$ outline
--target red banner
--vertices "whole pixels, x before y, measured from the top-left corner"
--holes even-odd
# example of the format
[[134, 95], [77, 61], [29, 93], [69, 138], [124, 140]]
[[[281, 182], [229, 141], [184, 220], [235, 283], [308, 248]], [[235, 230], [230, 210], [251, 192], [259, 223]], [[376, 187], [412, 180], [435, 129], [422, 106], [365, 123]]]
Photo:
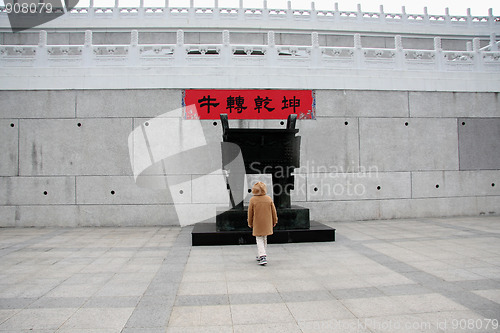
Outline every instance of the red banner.
[[297, 114], [297, 119], [315, 119], [315, 114], [314, 91], [310, 90], [207, 90], [185, 89], [183, 103], [184, 101], [186, 119], [220, 119], [220, 113], [227, 113], [229, 119], [287, 119], [289, 114]]

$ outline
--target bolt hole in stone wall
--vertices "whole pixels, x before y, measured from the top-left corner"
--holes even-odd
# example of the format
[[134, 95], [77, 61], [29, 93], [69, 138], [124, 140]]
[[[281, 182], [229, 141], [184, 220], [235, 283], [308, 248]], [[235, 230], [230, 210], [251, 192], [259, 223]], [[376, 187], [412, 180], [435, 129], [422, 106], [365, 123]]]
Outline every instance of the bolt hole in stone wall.
[[[498, 118], [500, 113], [500, 106], [493, 104], [498, 98], [496, 94], [490, 94], [496, 98], [485, 103], [481, 103], [483, 108], [491, 108], [488, 113], [489, 117], [473, 117], [471, 112], [471, 117], [459, 119], [459, 123], [458, 132], [459, 164], [459, 170], [463, 171], [470, 170], [499, 170], [500, 166], [500, 118]], [[473, 105], [480, 102], [476, 96], [470, 96], [477, 99], [470, 101], [461, 101], [465, 105], [461, 107], [457, 103], [457, 108], [475, 107]]]
[[14, 128], [12, 127], [15, 127], [15, 125], [16, 124], [12, 123], [11, 122], [10, 127]]
[[112, 189], [110, 193], [112, 194], [110, 195], [115, 195], [116, 192], [113, 190]]

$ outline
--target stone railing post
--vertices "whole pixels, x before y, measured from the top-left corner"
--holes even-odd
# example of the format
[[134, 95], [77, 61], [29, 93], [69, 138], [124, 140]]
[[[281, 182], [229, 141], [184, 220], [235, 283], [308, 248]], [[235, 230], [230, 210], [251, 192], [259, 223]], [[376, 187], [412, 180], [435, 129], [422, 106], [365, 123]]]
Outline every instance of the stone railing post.
[[267, 22], [269, 18], [269, 13], [268, 4], [267, 0], [264, 0], [263, 3], [263, 10], [262, 14], [263, 16], [263, 20]]
[[144, 16], [145, 9], [144, 8], [144, 0], [140, 0], [140, 2], [138, 12], [138, 16], [139, 18], [143, 18]]
[[479, 52], [480, 50], [480, 39], [478, 38], [474, 38], [472, 43], [473, 47], [473, 51], [475, 52]]
[[318, 32], [312, 32], [311, 37], [311, 42], [312, 46], [311, 53], [311, 66], [314, 67], [320, 67], [322, 62], [321, 61], [321, 52], [319, 42], [319, 36]]
[[499, 50], [498, 47], [496, 40], [496, 35], [495, 33], [491, 33], [490, 35], [490, 39], [491, 51], [497, 51]]
[[440, 37], [435, 37], [434, 40], [434, 45], [436, 65], [438, 71], [439, 71], [443, 70], [444, 64], [444, 57], [442, 48], [441, 39]]
[[268, 34], [268, 44], [266, 54], [267, 61], [267, 65], [271, 67], [276, 66], [277, 66], [277, 58], [278, 56], [275, 41], [275, 35], [274, 31], [269, 31]]
[[493, 9], [491, 8], [489, 8], [488, 13], [488, 22], [489, 24], [491, 29], [494, 29], [495, 23], [495, 17], [493, 15]]
[[267, 22], [268, 19], [269, 21], [269, 8], [267, 6], [267, 0], [264, 0], [262, 3], [262, 19]]
[[315, 3], [313, 0], [311, 3], [311, 8], [310, 19], [312, 22], [316, 22], [317, 20], [317, 12], [315, 7]]
[[405, 56], [403, 48], [402, 38], [400, 35], [396, 35], [395, 38], [395, 49], [396, 65], [397, 69], [405, 69]]
[[92, 31], [90, 30], [86, 30], [85, 33], [85, 39], [84, 46], [82, 50], [82, 58], [83, 66], [86, 67], [91, 67], [93, 58]]
[[238, 14], [238, 18], [240, 21], [244, 21], [245, 19], [245, 10], [243, 0], [239, 0]]
[[230, 66], [232, 62], [232, 51], [230, 43], [230, 34], [229, 30], [224, 30], [222, 33], [222, 47], [220, 53], [221, 51], [221, 65], [224, 66]]
[[89, 5], [88, 13], [87, 14], [89, 19], [92, 20], [94, 17], [95, 8], [94, 7], [94, 0], [90, 0]]
[[131, 33], [131, 46], [138, 46], [139, 42], [138, 41], [139, 37], [138, 34], [138, 30], [132, 30]]
[[119, 0], [115, 0], [115, 2], [113, 10], [113, 18], [118, 19], [119, 17], [119, 10], [120, 12], [119, 5]]
[[290, 23], [293, 24], [293, 12], [291, 4], [291, 0], [287, 1], [287, 18]]
[[47, 45], [47, 32], [45, 30], [41, 30], [39, 33], [39, 41], [38, 46], [41, 47], [46, 47]]
[[385, 24], [386, 20], [386, 18], [384, 10], [384, 6], [382, 5], [381, 4], [379, 8], [380, 12], [380, 16], [379, 19], [382, 24]]
[[129, 64], [132, 66], [137, 66], [139, 63], [140, 53], [138, 45], [138, 41], [139, 37], [138, 34], [138, 30], [132, 30], [131, 33], [131, 40], [128, 55]]
[[362, 23], [363, 19], [363, 14], [361, 6], [361, 4], [357, 4], [357, 18], [356, 16], [358, 23]]
[[214, 7], [213, 14], [212, 14], [215, 21], [218, 21], [220, 16], [219, 2], [218, 0], [214, 0]]
[[449, 28], [451, 28], [451, 18], [450, 14], [449, 9], [447, 6], [445, 9], [445, 25]]
[[168, 20], [170, 16], [170, 9], [169, 0], [165, 0], [164, 4], [164, 8], [163, 13], [164, 18]]
[[359, 34], [355, 34], [354, 37], [354, 57], [355, 67], [359, 69], [364, 67], [364, 57], [361, 40], [361, 35]]
[[35, 52], [35, 63], [36, 67], [47, 67], [48, 58], [47, 41], [47, 33], [44, 29], [39, 32], [39, 38], [38, 47]]
[[338, 2], [335, 2], [334, 7], [334, 17], [335, 21], [339, 22], [340, 20], [340, 13], [339, 6]]
[[425, 25], [426, 25], [430, 24], [430, 20], [428, 12], [428, 8], [426, 7], [424, 7], [424, 21]]
[[184, 31], [182, 30], [177, 30], [176, 39], [176, 45], [174, 51], [174, 62], [177, 66], [182, 67], [186, 65], [187, 61], [187, 52], [185, 48], [184, 39]]
[[195, 17], [196, 11], [194, 5], [194, 0], [190, 0], [190, 3], [188, 11], [189, 19], [192, 21], [190, 22], [195, 22]]
[[402, 10], [401, 21], [403, 25], [409, 24], [408, 23], [408, 16], [406, 12], [406, 7], [404, 6], [402, 6]]
[[481, 50], [480, 49], [480, 39], [478, 38], [474, 38], [472, 42], [472, 46], [474, 54], [473, 58], [474, 60], [475, 70], [478, 71], [482, 71], [484, 66], [483, 67], [484, 63]]

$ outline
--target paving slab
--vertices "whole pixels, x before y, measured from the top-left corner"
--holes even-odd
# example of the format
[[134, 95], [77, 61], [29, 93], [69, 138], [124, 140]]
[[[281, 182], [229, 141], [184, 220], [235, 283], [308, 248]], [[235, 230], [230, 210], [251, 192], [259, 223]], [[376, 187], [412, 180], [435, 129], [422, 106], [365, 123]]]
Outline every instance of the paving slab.
[[498, 332], [500, 316], [500, 216], [469, 217], [327, 223], [338, 231], [336, 242], [272, 244], [268, 247], [268, 264], [264, 267], [257, 265], [255, 245], [214, 246], [191, 246], [191, 227], [105, 228], [0, 228], [0, 332], [76, 333], [279, 332], [466, 332]]

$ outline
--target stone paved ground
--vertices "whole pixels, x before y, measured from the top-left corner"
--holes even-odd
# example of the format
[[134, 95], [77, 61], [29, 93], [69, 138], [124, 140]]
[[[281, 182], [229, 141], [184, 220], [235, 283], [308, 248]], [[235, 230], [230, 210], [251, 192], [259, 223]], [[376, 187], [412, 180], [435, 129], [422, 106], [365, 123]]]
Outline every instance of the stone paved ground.
[[257, 266], [255, 259], [255, 246], [192, 247], [190, 237], [191, 227], [54, 229], [50, 228], [0, 229], [0, 332], [90, 332], [94, 333], [131, 332], [451, 332], [497, 332], [500, 318], [500, 217], [457, 218], [328, 223], [337, 229], [337, 241], [328, 243], [278, 244], [268, 245], [269, 264], [265, 267]]

